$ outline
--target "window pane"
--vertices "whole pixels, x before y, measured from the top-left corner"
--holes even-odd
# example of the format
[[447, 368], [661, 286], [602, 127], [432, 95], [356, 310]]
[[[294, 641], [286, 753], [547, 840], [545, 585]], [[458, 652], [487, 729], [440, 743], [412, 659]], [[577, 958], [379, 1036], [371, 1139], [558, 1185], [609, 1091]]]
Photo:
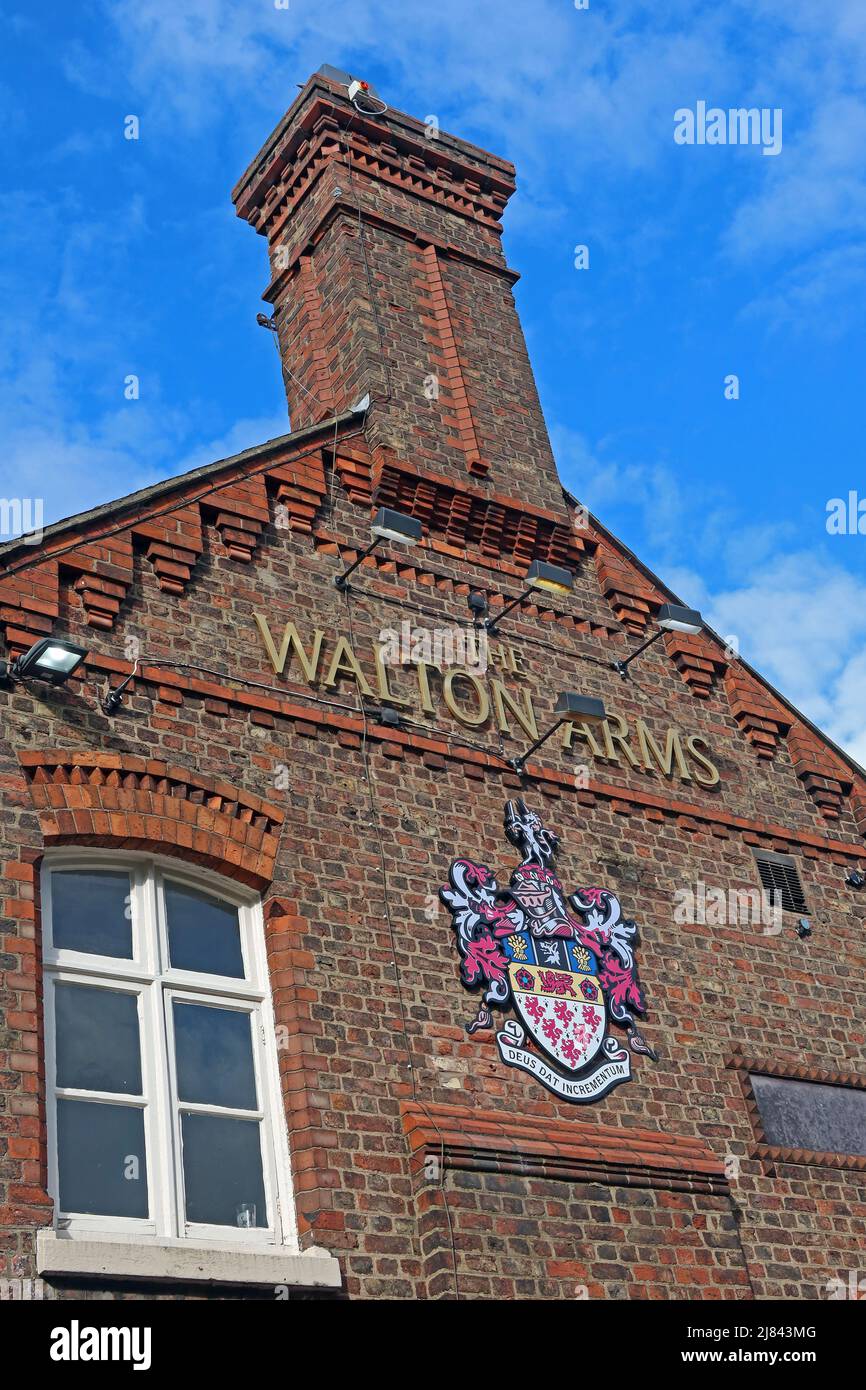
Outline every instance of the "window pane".
[[132, 959], [131, 887], [128, 873], [74, 870], [53, 872], [51, 877], [52, 893], [52, 932], [55, 947], [124, 959]]
[[148, 1213], [147, 1180], [143, 1110], [135, 1107], [59, 1099], [57, 1103], [60, 1193], [60, 1209], [67, 1212], [147, 1218]]
[[251, 1016], [246, 1012], [174, 1001], [175, 1044], [179, 1100], [242, 1109], [256, 1109], [257, 1101], [252, 1047]]
[[786, 1148], [866, 1156], [866, 1090], [753, 1074], [751, 1081], [764, 1133], [769, 1144]]
[[140, 1095], [142, 1088], [138, 1013], [136, 996], [111, 990], [59, 982], [55, 987], [57, 1086]]
[[[182, 1120], [183, 1162], [187, 1221], [230, 1226], [247, 1225], [261, 1227], [269, 1225], [264, 1192], [259, 1122], [195, 1114], [183, 1114]], [[239, 1218], [238, 1207], [246, 1208], [247, 1220]]]
[[206, 895], [167, 881], [165, 887], [165, 896], [171, 966], [178, 969], [243, 978], [245, 973], [242, 955], [238, 910]]

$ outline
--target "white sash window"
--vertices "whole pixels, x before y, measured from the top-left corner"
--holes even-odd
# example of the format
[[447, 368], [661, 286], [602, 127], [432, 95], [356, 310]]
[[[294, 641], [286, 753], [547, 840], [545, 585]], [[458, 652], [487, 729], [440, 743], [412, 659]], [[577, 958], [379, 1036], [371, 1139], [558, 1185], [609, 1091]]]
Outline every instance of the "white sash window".
[[45, 858], [42, 885], [50, 1182], [60, 1232], [137, 1234], [147, 1239], [297, 1248], [286, 1130], [278, 1080], [275, 1029], [266, 964], [261, 906], [256, 896], [215, 875], [191, 871], [178, 862], [83, 851], [56, 851]]

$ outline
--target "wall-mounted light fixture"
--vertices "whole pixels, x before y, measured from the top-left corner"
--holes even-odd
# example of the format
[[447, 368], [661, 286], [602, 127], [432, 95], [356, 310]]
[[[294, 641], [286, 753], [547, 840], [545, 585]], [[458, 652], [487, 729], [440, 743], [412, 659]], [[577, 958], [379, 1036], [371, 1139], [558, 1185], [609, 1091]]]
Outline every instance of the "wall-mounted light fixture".
[[468, 596], [468, 605], [472, 613], [476, 623], [480, 622], [487, 614], [489, 609], [489, 604], [486, 594], [480, 591], [471, 591]]
[[334, 583], [341, 590], [346, 588], [349, 577], [383, 540], [405, 545], [413, 545], [418, 543], [422, 536], [422, 526], [420, 521], [412, 517], [384, 507], [378, 510], [373, 520], [371, 531], [374, 538], [369, 547], [359, 555], [350, 567], [343, 573], [335, 577]]
[[800, 918], [797, 924], [796, 930], [797, 934], [800, 939], [806, 939], [812, 936], [812, 930], [811, 922], [806, 918]]
[[518, 758], [508, 760], [510, 765], [520, 774], [524, 772], [526, 763], [529, 757], [560, 728], [562, 724], [571, 720], [579, 720], [587, 724], [598, 724], [605, 720], [606, 714], [603, 702], [593, 697], [584, 696], [574, 692], [562, 692], [558, 698], [554, 712], [558, 717], [551, 727], [532, 743], [528, 749]]
[[502, 619], [534, 590], [539, 589], [553, 593], [566, 594], [572, 590], [574, 581], [572, 571], [537, 560], [532, 562], [526, 574], [527, 588], [494, 616], [486, 618], [485, 627], [489, 633], [495, 632]]
[[398, 710], [389, 706], [383, 706], [374, 712], [372, 716], [375, 722], [384, 727], [391, 728], [399, 728], [402, 723], [402, 718]]
[[680, 605], [668, 603], [661, 606], [657, 618], [659, 630], [655, 633], [624, 660], [612, 663], [612, 668], [625, 680], [628, 676], [628, 666], [640, 655], [652, 645], [667, 631], [676, 631], [693, 635], [697, 634], [704, 626], [701, 614], [697, 611]]
[[38, 679], [54, 685], [64, 684], [83, 662], [88, 654], [88, 649], [62, 639], [46, 638], [39, 640], [25, 653], [13, 662], [0, 661], [0, 682], [5, 684], [30, 679]]

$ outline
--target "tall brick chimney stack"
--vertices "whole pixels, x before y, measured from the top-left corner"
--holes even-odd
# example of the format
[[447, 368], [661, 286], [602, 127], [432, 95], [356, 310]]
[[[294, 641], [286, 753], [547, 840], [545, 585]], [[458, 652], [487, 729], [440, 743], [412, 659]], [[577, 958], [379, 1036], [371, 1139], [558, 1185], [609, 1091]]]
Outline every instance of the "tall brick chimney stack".
[[492, 498], [501, 497], [563, 517], [564, 502], [512, 293], [517, 275], [507, 267], [501, 245], [501, 215], [516, 186], [512, 164], [398, 111], [381, 111], [385, 101], [366, 95], [361, 111], [348, 99], [349, 76], [327, 67], [312, 76], [232, 193], [237, 213], [268, 239], [272, 279], [263, 297], [274, 306], [293, 430], [346, 410], [368, 392], [373, 400], [367, 435], [374, 455], [389, 454], [412, 468]]

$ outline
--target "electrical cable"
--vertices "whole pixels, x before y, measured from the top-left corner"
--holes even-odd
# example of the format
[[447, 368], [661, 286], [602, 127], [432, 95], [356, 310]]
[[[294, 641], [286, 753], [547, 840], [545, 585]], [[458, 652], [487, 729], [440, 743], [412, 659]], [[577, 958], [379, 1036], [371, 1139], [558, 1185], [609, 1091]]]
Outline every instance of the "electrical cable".
[[[460, 1291], [455, 1234], [445, 1183], [445, 1140], [441, 1129], [418, 1092], [406, 1006], [396, 949], [396, 937], [391, 909], [387, 862], [384, 849], [381, 820], [367, 749], [369, 730], [368, 714], [359, 688], [357, 707], [302, 693], [302, 697], [315, 703], [361, 715], [363, 726], [361, 752], [370, 808], [379, 854], [385, 916], [388, 928], [402, 1030], [407, 1054], [413, 1100], [423, 1110], [440, 1140], [439, 1182], [450, 1238], [455, 1298], [460, 1300]], [[367, 248], [360, 196], [355, 184], [351, 145], [342, 138], [350, 130], [351, 120], [344, 131], [338, 126], [338, 139], [346, 158], [349, 181], [358, 202], [358, 235], [366, 276], [369, 300], [378, 338], [380, 356], [386, 379], [387, 392], [380, 403], [387, 404], [393, 399], [392, 377], [386, 354]], [[225, 674], [197, 664], [155, 659], [147, 663], [151, 668], [168, 667], [177, 670], [196, 671], [226, 681], [235, 680], [246, 687], [280, 695], [295, 694], [279, 687]], [[444, 731], [401, 717], [401, 722], [506, 761], [500, 732], [498, 752], [467, 739], [457, 739]], [[8, 577], [39, 564], [57, 559], [82, 545], [81, 539], [40, 558], [31, 558], [0, 571], [0, 577]], [[233, 478], [221, 484], [216, 484], [193, 497], [151, 514], [151, 519], [194, 505], [238, 481]], [[284, 382], [287, 375], [318, 407], [325, 405], [286, 365], [275, 328], [271, 328]], [[335, 416], [331, 463], [331, 486], [329, 490], [329, 513], [333, 513], [336, 469], [336, 451], [339, 423]], [[384, 115], [390, 108], [380, 99], [369, 97], [380, 102], [379, 108], [360, 106], [357, 97], [351, 103], [357, 113], [378, 116]], [[345, 586], [346, 610], [352, 650], [355, 646], [351, 589]], [[88, 537], [86, 541], [103, 540], [130, 528], [127, 522], [98, 535]], [[143, 661], [137, 657], [132, 670], [119, 689], [125, 689], [135, 678]], [[247, 478], [256, 476], [274, 466], [272, 461], [243, 475]], [[740, 1232], [736, 1230], [750, 1286], [752, 1282]], [[604, 667], [610, 664], [574, 651], [574, 656]], [[411, 608], [405, 602], [380, 595], [380, 600]], [[344, 437], [349, 438], [366, 433], [366, 419], [363, 427]], [[561, 655], [561, 649], [535, 639], [535, 645], [544, 645]], [[415, 605], [413, 612], [425, 612], [423, 605]], [[490, 667], [485, 671], [490, 692]], [[426, 610], [428, 616], [441, 617], [432, 610]], [[311, 457], [315, 450], [298, 457]]]
[[[361, 248], [368, 288], [368, 295], [376, 329], [379, 347], [379, 352], [385, 374], [387, 387], [385, 396], [377, 404], [387, 404], [393, 399], [392, 378], [384, 347], [384, 339], [378, 311], [366, 245], [366, 231], [363, 223], [360, 192], [355, 183], [352, 152], [347, 136], [356, 117], [352, 116], [344, 130], [339, 121], [339, 110], [333, 102], [329, 102], [335, 118], [338, 142], [346, 160], [349, 182], [355, 195], [358, 209], [357, 223], [359, 244]], [[353, 107], [358, 114], [364, 114], [353, 102]], [[389, 108], [385, 104], [383, 113], [368, 113], [371, 114], [384, 114]]]
[[758, 1298], [751, 1272], [749, 1260], [745, 1248], [740, 1227], [743, 1211], [737, 1204], [733, 1195], [729, 1193], [729, 1202], [737, 1240], [744, 1263], [744, 1268], [753, 1301]]
[[352, 98], [351, 103], [355, 109], [360, 114], [374, 115], [378, 116], [383, 115], [390, 109], [388, 105], [382, 98], [375, 96], [368, 91], [365, 95], [365, 100], [381, 103], [379, 109], [366, 107], [359, 105], [359, 97]]
[[[328, 408], [321, 400], [300, 381], [286, 364], [279, 342], [275, 320], [276, 310], [275, 308], [274, 321], [274, 326], [268, 329], [271, 335], [280, 363], [285, 388], [285, 380], [287, 375], [297, 384], [299, 388], [319, 406], [323, 408]], [[289, 392], [286, 390], [287, 398]]]
[[[363, 735], [361, 748], [371, 814], [377, 837], [383, 892], [383, 901], [390, 939], [391, 952], [406, 1051], [409, 1059], [410, 1081], [414, 1101], [422, 1110], [438, 1136], [440, 1143], [439, 1182], [450, 1238], [455, 1299], [460, 1301], [460, 1291], [456, 1245], [453, 1223], [445, 1185], [445, 1139], [440, 1127], [418, 1091], [403, 990], [396, 950], [396, 941], [390, 904], [387, 864], [384, 851], [381, 822], [367, 752], [367, 713], [359, 696], [359, 706], [363, 721]], [[347, 619], [351, 646], [354, 651], [354, 632], [351, 607], [351, 592], [348, 585], [345, 590]]]
[[[222, 680], [235, 680], [251, 688], [285, 696], [287, 692], [282, 688], [247, 680], [203, 667], [170, 661], [153, 660], [148, 663], [152, 667], [160, 665], [180, 670], [189, 669], [216, 676]], [[78, 548], [83, 542], [79, 540], [42, 558], [34, 557], [23, 561], [0, 572], [0, 579], [60, 557]], [[436, 728], [430, 731], [455, 746], [466, 746], [498, 759], [504, 758], [502, 740], [498, 750]], [[170, 514], [200, 501], [237, 481], [231, 479], [203, 491], [195, 496], [151, 514], [152, 518]], [[405, 611], [422, 613], [435, 618], [445, 616], [420, 604], [411, 604], [389, 595], [376, 595], [380, 602], [399, 607]], [[679, 733], [688, 734], [688, 729], [673, 718], [667, 706], [652, 692], [634, 682], [649, 701], [663, 710]], [[604, 669], [610, 669], [610, 663], [571, 648], [565, 655], [569, 658], [580, 660]], [[520, 640], [563, 656], [562, 649], [539, 638], [522, 636]], [[88, 543], [108, 538], [130, 528], [129, 521], [86, 539]], [[355, 712], [353, 707], [313, 696], [299, 691], [303, 698], [348, 712]], [[275, 466], [271, 461], [243, 475], [251, 478]], [[430, 730], [428, 725], [407, 720], [403, 721], [423, 730]], [[366, 432], [364, 427], [347, 435], [343, 439], [354, 438]], [[312, 457], [319, 450], [301, 454], [298, 458]], [[339, 426], [335, 420], [335, 440]], [[332, 485], [334, 468], [332, 461]]]
[[[15, 574], [36, 566], [48, 563], [85, 545], [107, 539], [133, 527], [134, 521], [127, 519], [110, 528], [98, 533], [80, 537], [67, 545], [38, 556], [32, 556], [17, 563], [0, 569], [0, 581]], [[272, 458], [265, 463], [242, 474], [240, 479], [235, 476], [205, 489], [194, 496], [185, 498], [171, 505], [149, 513], [148, 522], [195, 505], [222, 490], [279, 466]], [[306, 458], [314, 457], [321, 450], [321, 446], [295, 456], [292, 461], [299, 462]], [[362, 427], [343, 436], [345, 441], [366, 433]], [[339, 417], [335, 417], [335, 436], [338, 428]], [[0, 566], [4, 562], [0, 556]]]
[[[573, 647], [564, 648], [539, 637], [522, 634], [507, 645], [516, 646], [522, 643], [540, 648], [565, 660], [581, 661], [606, 671], [612, 670], [612, 662], [599, 658]], [[444, 618], [452, 626], [473, 627], [472, 620], [467, 618], [453, 618], [421, 603], [411, 603], [390, 594], [379, 594], [375, 596], [379, 602], [413, 613], [417, 612], [438, 621]], [[670, 719], [670, 726], [688, 736], [692, 731], [674, 718], [663, 698], [641, 685], [638, 679], [631, 675], [630, 680], [648, 702], [652, 703]], [[501, 635], [495, 640], [502, 641], [507, 640]], [[549, 608], [546, 612], [557, 612]]]
[[[376, 597], [383, 603], [410, 611], [415, 611], [435, 619], [446, 618], [450, 626], [458, 625], [469, 628], [475, 626], [473, 618], [456, 616], [452, 617], [416, 600], [408, 601], [391, 594], [381, 594]], [[603, 658], [593, 658], [575, 648], [566, 649], [541, 637], [532, 635], [520, 634], [515, 640], [561, 655], [580, 657], [606, 669], [611, 669], [611, 663]], [[551, 614], [557, 619], [570, 616], [555, 609], [548, 608], [538, 611]], [[494, 634], [493, 640], [514, 645], [508, 642], [508, 634]], [[452, 578], [439, 572], [434, 572], [437, 578]]]
[[[136, 658], [136, 667], [146, 666], [151, 669], [164, 668], [179, 671], [186, 670], [213, 677], [223, 681], [233, 681], [245, 687], [258, 690], [287, 699], [297, 697], [325, 707], [356, 715], [359, 711], [357, 706], [315, 695], [305, 691], [297, 691], [232, 675], [195, 663], [184, 663], [171, 659], [150, 658]], [[419, 729], [430, 737], [444, 740], [456, 746], [468, 747], [494, 758], [500, 756], [494, 748], [435, 726], [401, 717], [401, 725]], [[135, 668], [120, 684], [125, 687], [135, 676]], [[139, 679], [143, 683], [151, 683], [143, 672]], [[231, 695], [231, 689], [226, 687], [226, 694]]]
[[[152, 667], [165, 666], [180, 670], [189, 670], [216, 677], [221, 680], [238, 682], [246, 687], [285, 697], [290, 693], [295, 694], [314, 703], [351, 713], [356, 712], [355, 707], [338, 701], [315, 696], [308, 692], [289, 692], [283, 687], [269, 685], [239, 677], [198, 665], [169, 661], [152, 660], [147, 663]], [[401, 716], [401, 723], [442, 739], [457, 747], [464, 746], [507, 763], [501, 731], [497, 748], [449, 731]], [[604, 669], [610, 669], [610, 663], [572, 648], [564, 653], [561, 648], [540, 638], [521, 637], [519, 641], [533, 644], [566, 659], [580, 660]], [[412, 613], [420, 613], [438, 620], [448, 616], [421, 604], [412, 604], [390, 595], [379, 594], [374, 596], [379, 601]], [[664, 701], [651, 690], [634, 681], [644, 698], [665, 713], [672, 727], [686, 736], [690, 731], [677, 721]], [[471, 620], [449, 618], [450, 623], [470, 629], [473, 625]], [[486, 674], [490, 699], [493, 690], [489, 683], [491, 674], [489, 663]]]
[[[331, 453], [331, 474], [328, 492], [328, 507], [325, 517], [329, 520], [333, 518], [336, 505], [336, 479], [337, 473], [336, 462], [337, 440], [337, 430], [336, 421]], [[363, 424], [359, 432], [367, 438], [366, 424], [367, 420], [367, 412], [365, 411]]]

